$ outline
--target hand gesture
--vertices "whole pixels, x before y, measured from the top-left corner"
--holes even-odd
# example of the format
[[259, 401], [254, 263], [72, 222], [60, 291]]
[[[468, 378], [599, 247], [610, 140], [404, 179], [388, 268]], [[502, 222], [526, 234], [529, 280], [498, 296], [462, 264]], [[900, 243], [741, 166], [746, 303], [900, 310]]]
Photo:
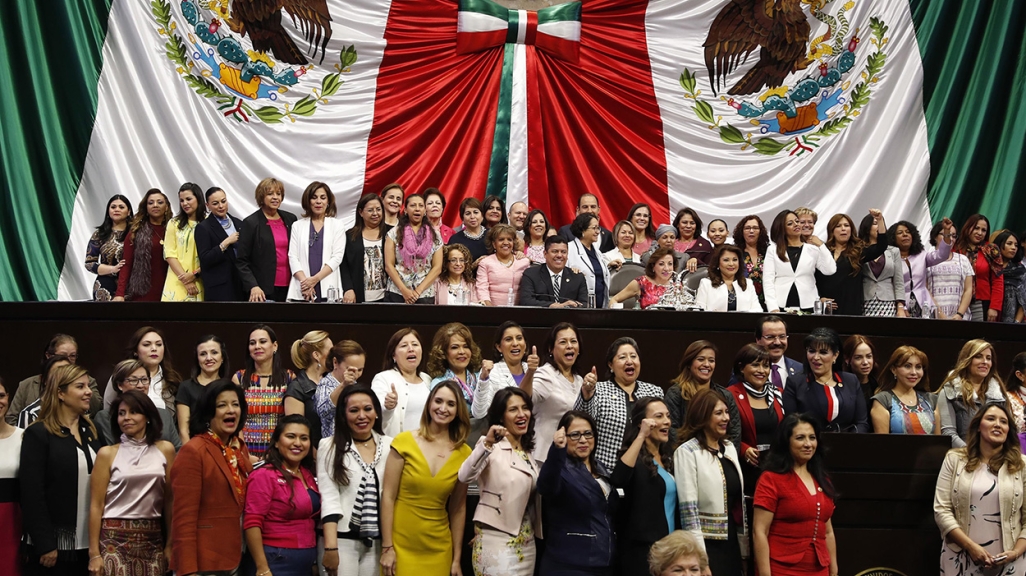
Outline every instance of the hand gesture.
[[594, 394], [597, 383], [597, 371], [594, 365], [591, 370], [584, 378], [584, 383], [582, 387], [582, 394], [586, 400], [590, 400]]
[[239, 240], [239, 232], [236, 231], [227, 237], [228, 238], [224, 241], [229, 247], [235, 243]]
[[869, 214], [874, 218], [874, 223], [879, 221], [879, 220], [882, 216], [882, 212], [881, 210], [876, 208], [873, 208], [869, 210]]
[[381, 555], [380, 562], [382, 568], [381, 572], [383, 576], [394, 576], [396, 571], [396, 555], [393, 547], [389, 547], [384, 549]]
[[[357, 375], [358, 369], [351, 366], [347, 367], [345, 372], [343, 375], [343, 385], [348, 386], [356, 384], [358, 376]], [[393, 390], [394, 392], [394, 385]]]
[[646, 439], [651, 435], [652, 430], [654, 430], [657, 425], [656, 421], [654, 419], [646, 418], [641, 421], [639, 432], [639, 438]]
[[566, 447], [567, 443], [567, 438], [566, 431], [564, 427], [560, 427], [554, 434], [553, 443], [556, 447], [562, 449]]
[[489, 449], [496, 443], [505, 437], [507, 433], [506, 428], [500, 425], [495, 425], [490, 427], [485, 437], [485, 444]]
[[695, 258], [691, 258], [686, 262], [686, 267], [689, 273], [692, 273], [696, 271], [699, 264], [699, 261]]
[[252, 288], [250, 293], [249, 300], [251, 302], [263, 302], [267, 300], [265, 294], [259, 286], [257, 286]]
[[384, 402], [384, 406], [386, 410], [392, 410], [396, 408], [398, 401], [398, 395], [394, 384], [392, 384], [390, 392], [386, 394]]
[[817, 247], [818, 247], [824, 244], [823, 243], [821, 239], [814, 235], [810, 235], [807, 242]]
[[532, 346], [531, 350], [531, 354], [527, 357], [526, 361], [527, 365], [527, 372], [531, 373], [535, 372], [538, 368], [540, 363], [540, 359], [537, 353], [536, 346]]
[[480, 380], [488, 380], [490, 373], [494, 366], [494, 362], [490, 360], [483, 360], [481, 369], [479, 377]]

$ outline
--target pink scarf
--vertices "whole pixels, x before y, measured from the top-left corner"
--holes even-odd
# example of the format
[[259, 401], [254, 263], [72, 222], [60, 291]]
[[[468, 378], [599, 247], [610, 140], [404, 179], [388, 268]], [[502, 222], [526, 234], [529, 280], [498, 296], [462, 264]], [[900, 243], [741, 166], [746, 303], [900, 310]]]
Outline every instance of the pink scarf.
[[418, 233], [413, 231], [413, 227], [409, 225], [405, 226], [403, 230], [403, 236], [399, 250], [404, 266], [407, 270], [414, 270], [416, 260], [424, 260], [428, 258], [432, 252], [434, 241], [434, 233], [432, 228], [429, 224], [423, 223]]

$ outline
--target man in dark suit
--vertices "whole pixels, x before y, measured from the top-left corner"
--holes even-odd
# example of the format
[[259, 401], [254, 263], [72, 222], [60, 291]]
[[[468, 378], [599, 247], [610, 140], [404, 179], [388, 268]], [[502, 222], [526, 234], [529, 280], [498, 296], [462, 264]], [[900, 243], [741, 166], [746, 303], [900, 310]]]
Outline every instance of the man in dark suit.
[[[576, 215], [584, 213], [589, 213], [599, 217], [600, 215], [600, 208], [597, 197], [594, 194], [586, 193], [579, 197]], [[599, 244], [599, 252], [608, 252], [616, 247], [611, 231], [601, 226]], [[574, 240], [575, 237], [570, 230], [571, 224], [567, 224], [558, 230], [558, 234], [564, 238], [569, 242]]]
[[788, 377], [803, 373], [803, 364], [784, 356], [788, 346], [788, 335], [786, 322], [778, 315], [768, 315], [760, 318], [755, 333], [757, 343], [768, 350], [771, 363], [771, 369], [770, 382], [783, 391]]
[[241, 281], [236, 265], [236, 250], [233, 245], [237, 242], [242, 225], [241, 220], [229, 214], [226, 194], [221, 188], [211, 187], [205, 192], [206, 204], [210, 215], [196, 226], [194, 235], [201, 266], [205, 301], [244, 301]]
[[555, 308], [578, 307], [584, 306], [588, 300], [587, 282], [584, 276], [566, 267], [568, 248], [567, 240], [558, 234], [545, 239], [545, 254], [546, 264], [542, 266], [533, 266], [524, 271], [520, 283], [520, 305]]

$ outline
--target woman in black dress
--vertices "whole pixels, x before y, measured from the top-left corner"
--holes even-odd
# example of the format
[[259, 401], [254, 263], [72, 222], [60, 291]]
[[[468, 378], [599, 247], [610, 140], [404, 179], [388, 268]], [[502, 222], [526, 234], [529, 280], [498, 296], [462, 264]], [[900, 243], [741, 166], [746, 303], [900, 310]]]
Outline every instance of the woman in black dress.
[[867, 238], [860, 238], [852, 219], [847, 214], [836, 214], [828, 221], [826, 246], [831, 252], [836, 264], [836, 272], [828, 276], [819, 271], [815, 273], [817, 288], [822, 299], [830, 300], [834, 314], [853, 315], [863, 315], [863, 284], [862, 265], [882, 255], [888, 246], [886, 228], [881, 212], [874, 208], [869, 214], [876, 223]]

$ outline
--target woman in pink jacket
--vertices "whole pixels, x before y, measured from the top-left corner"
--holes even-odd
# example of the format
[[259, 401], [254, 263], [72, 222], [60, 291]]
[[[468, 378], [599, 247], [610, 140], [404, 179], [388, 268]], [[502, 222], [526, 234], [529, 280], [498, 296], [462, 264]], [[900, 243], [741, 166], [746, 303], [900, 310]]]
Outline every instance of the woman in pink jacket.
[[518, 301], [518, 295], [521, 276], [530, 265], [530, 261], [520, 253], [513, 253], [516, 240], [516, 230], [508, 224], [498, 224], [489, 229], [485, 241], [492, 253], [481, 260], [478, 266], [476, 287], [478, 300], [484, 305], [489, 306], [515, 305]]
[[315, 524], [320, 512], [321, 499], [316, 482], [316, 467], [311, 448], [310, 423], [302, 415], [289, 415], [280, 419], [274, 431], [262, 464], [249, 477], [243, 526], [247, 545], [256, 567], [256, 576], [309, 576], [317, 557]]

